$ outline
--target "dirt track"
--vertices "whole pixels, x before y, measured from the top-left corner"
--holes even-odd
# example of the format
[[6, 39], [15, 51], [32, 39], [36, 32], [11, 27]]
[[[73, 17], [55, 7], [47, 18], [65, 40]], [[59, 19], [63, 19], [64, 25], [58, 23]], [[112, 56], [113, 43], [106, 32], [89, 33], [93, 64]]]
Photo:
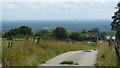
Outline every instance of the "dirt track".
[[[95, 66], [96, 62], [96, 59], [97, 51], [91, 50], [91, 52], [77, 51], [68, 52], [55, 57], [51, 59], [46, 62], [44, 63], [46, 64], [42, 64], [39, 66]], [[72, 62], [80, 64], [78, 65], [73, 65], [63, 64], [59, 64], [64, 61], [74, 61]]]

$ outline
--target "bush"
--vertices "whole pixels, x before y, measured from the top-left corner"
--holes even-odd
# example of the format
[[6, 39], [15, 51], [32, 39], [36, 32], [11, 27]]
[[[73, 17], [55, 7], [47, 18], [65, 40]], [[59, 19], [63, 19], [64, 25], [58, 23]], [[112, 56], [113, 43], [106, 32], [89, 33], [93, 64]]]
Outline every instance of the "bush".
[[29, 35], [27, 36], [32, 35], [32, 29], [30, 27], [26, 26], [22, 26], [18, 28], [18, 30], [21, 36], [22, 35], [24, 36]]
[[79, 32], [74, 32], [70, 34], [69, 38], [74, 41], [81, 41], [81, 37]]
[[67, 30], [63, 27], [56, 27], [56, 28], [53, 32], [53, 36], [58, 39], [63, 40], [68, 38], [68, 34]]
[[70, 34], [69, 38], [74, 41], [85, 41], [87, 38], [87, 34], [81, 34], [78, 32], [74, 32]]
[[46, 37], [50, 36], [51, 35], [49, 31], [47, 30], [42, 30], [40, 31], [39, 31], [34, 34], [35, 36], [39, 36], [43, 38]]

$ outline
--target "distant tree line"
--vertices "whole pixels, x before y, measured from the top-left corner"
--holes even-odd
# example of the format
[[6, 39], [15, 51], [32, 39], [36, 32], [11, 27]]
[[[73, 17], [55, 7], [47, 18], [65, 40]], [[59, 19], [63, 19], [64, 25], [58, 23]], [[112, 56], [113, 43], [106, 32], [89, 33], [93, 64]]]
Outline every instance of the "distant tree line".
[[32, 29], [30, 27], [26, 26], [21, 26], [21, 27], [14, 29], [9, 30], [9, 31], [4, 33], [3, 36], [5, 38], [11, 39], [16, 38], [24, 37], [25, 38], [32, 36], [38, 36], [43, 39], [45, 39], [49, 37], [50, 38], [52, 38], [60, 40], [64, 40], [65, 42], [65, 40], [78, 41], [86, 41], [88, 37], [88, 33], [98, 33], [99, 38], [100, 40], [104, 40], [106, 35], [108, 34], [105, 32], [99, 32], [101, 31], [97, 28], [94, 28], [90, 30], [84, 30], [81, 32], [74, 32], [68, 33], [67, 29], [66, 29], [63, 27], [56, 27], [55, 30], [54, 30], [50, 32], [49, 31], [44, 29], [39, 31], [35, 33], [32, 33]]
[[10, 39], [12, 39], [16, 37], [27, 37], [32, 35], [32, 29], [30, 27], [26, 26], [21, 26], [21, 27], [14, 29], [12, 29], [7, 32], [3, 34], [3, 37]]

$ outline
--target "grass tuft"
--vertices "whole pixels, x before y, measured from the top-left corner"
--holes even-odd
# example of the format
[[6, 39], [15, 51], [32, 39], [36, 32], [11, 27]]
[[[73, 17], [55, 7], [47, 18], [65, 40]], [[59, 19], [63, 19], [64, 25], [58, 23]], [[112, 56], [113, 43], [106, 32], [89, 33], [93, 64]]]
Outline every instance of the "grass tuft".
[[92, 52], [90, 50], [86, 50], [83, 52]]
[[74, 62], [72, 61], [64, 61], [59, 64], [74, 64]]
[[75, 65], [79, 65], [79, 63], [75, 63], [72, 61], [64, 61], [59, 64], [66, 64]]

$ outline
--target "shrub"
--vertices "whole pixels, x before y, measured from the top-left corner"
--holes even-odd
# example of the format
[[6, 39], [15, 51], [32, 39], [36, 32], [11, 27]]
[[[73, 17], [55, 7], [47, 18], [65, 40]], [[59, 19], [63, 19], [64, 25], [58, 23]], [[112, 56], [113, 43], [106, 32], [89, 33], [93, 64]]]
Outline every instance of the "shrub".
[[56, 27], [56, 28], [53, 32], [53, 36], [57, 38], [58, 39], [63, 40], [68, 38], [68, 34], [67, 30], [63, 27]]

